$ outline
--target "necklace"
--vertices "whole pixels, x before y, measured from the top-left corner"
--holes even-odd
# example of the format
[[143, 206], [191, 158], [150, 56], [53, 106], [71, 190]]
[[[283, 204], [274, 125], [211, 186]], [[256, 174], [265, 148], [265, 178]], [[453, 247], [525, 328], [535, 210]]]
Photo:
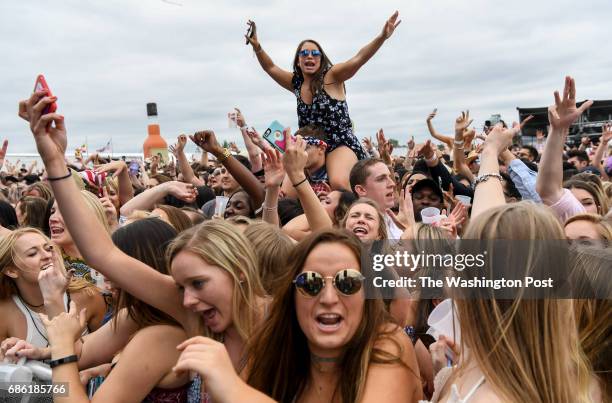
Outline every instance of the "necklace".
[[34, 308], [39, 308], [43, 306], [44, 304], [45, 303], [38, 305], [33, 305], [29, 303], [18, 293], [18, 296], [21, 302], [22, 302], [29, 307]]

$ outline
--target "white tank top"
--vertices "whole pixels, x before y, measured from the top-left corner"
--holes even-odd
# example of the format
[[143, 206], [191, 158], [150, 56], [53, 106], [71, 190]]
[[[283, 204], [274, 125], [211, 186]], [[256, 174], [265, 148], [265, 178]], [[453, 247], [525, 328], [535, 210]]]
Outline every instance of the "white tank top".
[[[45, 326], [40, 318], [39, 314], [28, 307], [18, 295], [13, 295], [12, 297], [14, 302], [21, 311], [25, 317], [27, 325], [27, 334], [26, 341], [31, 344], [38, 347], [47, 347], [49, 344]], [[68, 295], [64, 292], [64, 304], [66, 311], [69, 309]]]

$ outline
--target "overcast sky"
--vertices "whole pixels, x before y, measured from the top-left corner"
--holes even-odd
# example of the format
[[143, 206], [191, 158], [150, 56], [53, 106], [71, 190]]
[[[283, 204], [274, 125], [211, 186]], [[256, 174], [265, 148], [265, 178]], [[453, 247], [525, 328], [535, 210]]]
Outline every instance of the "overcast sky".
[[58, 101], [58, 112], [65, 115], [71, 149], [87, 140], [91, 149], [102, 147], [112, 136], [115, 152], [140, 152], [146, 133], [146, 102], [157, 102], [162, 135], [172, 143], [178, 134], [208, 128], [214, 129], [220, 139], [239, 140], [237, 129], [228, 129], [226, 113], [235, 106], [241, 107], [249, 123], [262, 132], [273, 119], [297, 129], [296, 98], [271, 80], [262, 70], [243, 37], [249, 17], [257, 22], [260, 42], [278, 66], [290, 70], [295, 47], [304, 38], [318, 40], [334, 64], [349, 58], [379, 33], [386, 19], [398, 8], [402, 23], [376, 55], [347, 84], [347, 99], [358, 137], [371, 136], [381, 126], [389, 137], [405, 142], [411, 134], [421, 141], [428, 136], [424, 118], [436, 106], [439, 112], [435, 122], [440, 131], [450, 133], [454, 118], [461, 109], [469, 108], [478, 127], [495, 112], [509, 122], [517, 119], [516, 107], [544, 106], [552, 102], [552, 90], [561, 89], [566, 73], [576, 77], [579, 99], [612, 99], [612, 54], [609, 41], [612, 1], [604, 0], [582, 2], [518, 0], [510, 2], [480, 0], [390, 1], [371, 0], [331, 1], [237, 1], [171, 0], [173, 4], [159, 0], [75, 0], [45, 1], [1, 0], [0, 5], [0, 81], [0, 138], [10, 138], [9, 152], [35, 152], [35, 147], [27, 125], [16, 116], [18, 100], [30, 96], [36, 75], [43, 72]]

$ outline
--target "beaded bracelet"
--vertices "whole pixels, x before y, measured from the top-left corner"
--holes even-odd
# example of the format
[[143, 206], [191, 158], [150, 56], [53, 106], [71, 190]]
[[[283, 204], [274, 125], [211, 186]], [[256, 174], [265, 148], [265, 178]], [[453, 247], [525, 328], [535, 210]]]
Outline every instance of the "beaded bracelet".
[[497, 173], [491, 173], [487, 174], [479, 175], [474, 182], [473, 186], [474, 190], [478, 184], [485, 182], [490, 178], [493, 177], [499, 179], [501, 182], [503, 179], [501, 175]]

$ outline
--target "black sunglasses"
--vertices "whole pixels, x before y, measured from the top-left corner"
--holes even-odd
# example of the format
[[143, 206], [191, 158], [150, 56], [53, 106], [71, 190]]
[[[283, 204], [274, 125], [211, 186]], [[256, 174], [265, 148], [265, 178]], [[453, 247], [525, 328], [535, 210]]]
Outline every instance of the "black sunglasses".
[[358, 292], [362, 287], [363, 282], [365, 278], [360, 272], [354, 269], [343, 269], [337, 273], [334, 277], [329, 276], [325, 277], [318, 273], [313, 271], [306, 271], [299, 274], [293, 281], [297, 289], [306, 297], [316, 297], [323, 289], [326, 283], [326, 279], [332, 279], [332, 284], [337, 291], [343, 295], [348, 296], [352, 295]]

